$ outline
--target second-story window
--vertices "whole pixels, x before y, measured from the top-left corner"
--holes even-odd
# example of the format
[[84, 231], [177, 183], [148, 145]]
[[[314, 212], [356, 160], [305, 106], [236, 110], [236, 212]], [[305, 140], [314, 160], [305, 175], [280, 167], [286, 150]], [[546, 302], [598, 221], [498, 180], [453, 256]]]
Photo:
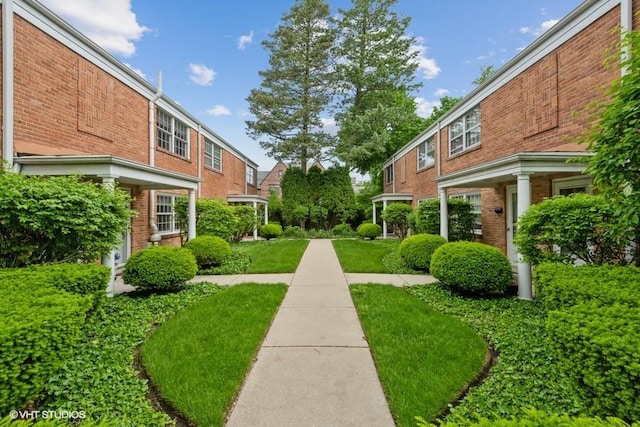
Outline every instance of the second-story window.
[[157, 133], [156, 137], [158, 146], [164, 149], [174, 153], [182, 157], [188, 157], [189, 148], [189, 128], [186, 124], [181, 122], [162, 110], [158, 110], [156, 128]]
[[255, 172], [254, 168], [247, 166], [246, 171], [246, 179], [247, 183], [251, 185], [255, 185]]
[[424, 142], [418, 146], [417, 165], [417, 169], [420, 170], [429, 166], [433, 165], [435, 161], [435, 136], [432, 136]]
[[204, 155], [204, 159], [205, 165], [217, 171], [222, 171], [222, 148], [206, 138], [205, 140]]
[[479, 145], [481, 141], [480, 134], [481, 127], [480, 112], [479, 106], [476, 106], [461, 117], [454, 121], [449, 127], [449, 154], [452, 155], [462, 152], [474, 146]]
[[385, 169], [385, 184], [389, 184], [393, 183], [394, 179], [394, 168], [393, 163], [386, 168]]

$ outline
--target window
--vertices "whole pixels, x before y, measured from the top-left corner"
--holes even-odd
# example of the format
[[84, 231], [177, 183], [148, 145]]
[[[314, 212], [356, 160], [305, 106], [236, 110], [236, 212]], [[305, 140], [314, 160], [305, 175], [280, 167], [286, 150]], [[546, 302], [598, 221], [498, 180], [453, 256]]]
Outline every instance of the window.
[[269, 194], [274, 193], [278, 195], [280, 195], [280, 186], [278, 185], [273, 184], [269, 184]]
[[385, 184], [389, 184], [393, 183], [394, 179], [394, 168], [393, 163], [386, 168], [385, 169]]
[[435, 136], [432, 136], [423, 143], [418, 146], [417, 163], [417, 169], [420, 170], [434, 164], [435, 144]]
[[178, 219], [174, 209], [175, 200], [177, 196], [173, 195], [159, 194], [157, 195], [156, 214], [156, 224], [160, 233], [174, 233], [180, 230]]
[[452, 155], [462, 152], [474, 146], [479, 145], [481, 141], [480, 136], [480, 107], [476, 107], [471, 110], [455, 121], [449, 126], [449, 154]]
[[254, 168], [247, 166], [246, 171], [246, 179], [247, 183], [251, 185], [255, 185], [255, 172]]
[[162, 148], [183, 157], [188, 157], [188, 141], [189, 127], [162, 110], [157, 110], [157, 145]]
[[591, 178], [586, 177], [582, 176], [583, 177], [574, 177], [557, 179], [552, 181], [553, 195], [558, 195], [567, 196], [571, 194], [577, 193], [581, 193], [592, 194], [592, 183]]
[[205, 139], [204, 155], [204, 159], [205, 165], [217, 171], [222, 171], [222, 151], [221, 147], [215, 144], [211, 140]]
[[453, 199], [459, 199], [467, 201], [472, 207], [471, 213], [475, 216], [473, 228], [475, 234], [481, 234], [482, 229], [481, 214], [481, 194], [477, 192], [471, 193], [465, 193], [452, 195], [448, 198]]

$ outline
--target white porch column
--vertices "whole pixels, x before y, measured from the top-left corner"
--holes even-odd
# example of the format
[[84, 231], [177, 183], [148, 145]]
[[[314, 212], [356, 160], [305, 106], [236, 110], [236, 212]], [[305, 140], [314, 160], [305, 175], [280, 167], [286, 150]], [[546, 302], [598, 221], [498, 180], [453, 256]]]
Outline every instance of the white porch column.
[[372, 202], [373, 208], [373, 223], [375, 224], [377, 223], [376, 212], [376, 202]]
[[258, 210], [257, 212], [258, 206], [257, 201], [254, 200], [253, 203], [254, 212], [255, 218], [254, 222], [253, 239], [256, 240], [258, 239], [258, 228], [257, 224], [258, 220]]
[[[518, 299], [531, 300], [533, 296], [531, 273], [531, 265], [523, 261], [523, 256], [518, 252], [517, 256], [518, 260], [517, 268], [518, 274]], [[517, 177], [517, 197], [518, 201], [517, 206], [517, 214], [519, 219], [527, 210], [531, 203], [531, 191], [530, 176], [527, 174], [519, 174]]]
[[439, 188], [440, 214], [440, 235], [448, 240], [449, 227], [448, 226], [448, 207], [447, 188]]
[[[115, 257], [116, 249], [112, 247], [112, 250], [101, 258], [101, 264], [109, 268], [111, 272], [109, 281], [107, 287], [106, 292], [108, 297], [113, 297], [115, 293]], [[115, 188], [115, 176], [102, 176], [102, 184], [103, 188], [111, 192], [113, 192]]]
[[[382, 225], [383, 239], [387, 239], [387, 224], [385, 220], [383, 219]], [[385, 198], [383, 201], [383, 213], [387, 206], [387, 201]]]
[[268, 224], [268, 203], [264, 203], [264, 209], [265, 207], [264, 216], [264, 224]]
[[189, 190], [188, 205], [188, 240], [193, 240], [196, 236], [196, 190]]

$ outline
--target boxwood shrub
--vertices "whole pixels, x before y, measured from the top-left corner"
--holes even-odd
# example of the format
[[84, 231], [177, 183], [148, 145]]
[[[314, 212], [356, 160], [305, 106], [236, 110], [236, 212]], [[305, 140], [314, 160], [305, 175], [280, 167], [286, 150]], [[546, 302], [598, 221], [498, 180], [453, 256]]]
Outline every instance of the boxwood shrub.
[[283, 232], [282, 228], [280, 224], [272, 223], [267, 223], [269, 224], [262, 225], [259, 230], [260, 236], [268, 240], [282, 236]]
[[79, 338], [86, 315], [91, 306], [91, 299], [80, 295], [75, 295], [56, 288], [48, 284], [39, 283], [32, 277], [25, 276], [9, 283], [5, 282], [0, 283], [0, 311], [2, 319], [0, 323], [0, 413], [6, 414], [11, 410], [22, 408], [36, 397], [43, 388], [47, 379], [55, 373], [64, 359], [72, 356], [72, 347]]
[[363, 223], [358, 226], [356, 231], [358, 235], [366, 239], [374, 240], [377, 237], [382, 233], [382, 229], [378, 224], [368, 223]]
[[174, 290], [195, 276], [198, 268], [195, 257], [189, 249], [167, 246], [159, 246], [142, 250], [132, 255], [125, 265], [122, 276], [124, 282], [145, 290]]
[[553, 310], [567, 308], [577, 304], [586, 302], [598, 305], [610, 305], [614, 303], [619, 303], [636, 308], [640, 307], [640, 268], [632, 266], [619, 266], [607, 265], [597, 266], [589, 265], [577, 266], [555, 263], [542, 263], [534, 269], [534, 278], [536, 297], [542, 300], [547, 310]]
[[614, 304], [610, 306], [599, 306], [585, 303], [561, 310], [554, 310], [549, 313], [546, 327], [550, 344], [562, 358], [561, 366], [573, 380], [577, 394], [582, 396], [588, 403], [592, 414], [601, 416], [610, 415], [618, 417], [627, 421], [640, 420], [640, 363], [638, 359], [638, 349], [640, 349], [640, 312], [635, 308], [620, 304]]
[[432, 256], [436, 249], [447, 242], [441, 235], [426, 234], [417, 234], [406, 238], [400, 243], [398, 251], [405, 265], [412, 269], [424, 271], [429, 271]]
[[185, 244], [185, 248], [189, 249], [195, 257], [199, 269], [204, 269], [219, 266], [231, 253], [231, 247], [229, 243], [220, 237], [214, 236], [198, 236]]
[[509, 260], [499, 249], [485, 244], [474, 242], [459, 241], [447, 243], [439, 247], [434, 253], [431, 259], [430, 271], [432, 275], [445, 285], [457, 291], [480, 294], [491, 293], [501, 293], [506, 291], [513, 281], [513, 274]]

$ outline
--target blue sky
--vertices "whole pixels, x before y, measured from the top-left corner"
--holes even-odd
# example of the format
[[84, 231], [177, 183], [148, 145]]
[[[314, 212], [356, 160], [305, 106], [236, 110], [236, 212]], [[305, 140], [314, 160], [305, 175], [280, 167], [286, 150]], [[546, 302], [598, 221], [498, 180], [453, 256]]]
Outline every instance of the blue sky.
[[[178, 1], [156, 0], [39, 0], [44, 4], [154, 84], [158, 85], [157, 74], [162, 71], [164, 93], [180, 104], [225, 139], [259, 164], [261, 170], [268, 170], [275, 164], [245, 132], [248, 109], [246, 98], [252, 88], [260, 86], [258, 71], [268, 68], [268, 54], [260, 44], [278, 25], [282, 16], [293, 4], [295, 0], [184, 0]], [[416, 49], [420, 52], [420, 66], [416, 78], [423, 83], [423, 88], [414, 95], [421, 115], [426, 117], [442, 95], [463, 96], [473, 88], [472, 81], [479, 76], [481, 66], [491, 65], [498, 68], [512, 58], [544, 31], [579, 5], [583, 0], [398, 0], [395, 11], [412, 19], [408, 32], [417, 39]], [[350, 8], [350, 0], [328, 0], [333, 14], [340, 8]], [[331, 118], [327, 116], [325, 121], [331, 126]]]

